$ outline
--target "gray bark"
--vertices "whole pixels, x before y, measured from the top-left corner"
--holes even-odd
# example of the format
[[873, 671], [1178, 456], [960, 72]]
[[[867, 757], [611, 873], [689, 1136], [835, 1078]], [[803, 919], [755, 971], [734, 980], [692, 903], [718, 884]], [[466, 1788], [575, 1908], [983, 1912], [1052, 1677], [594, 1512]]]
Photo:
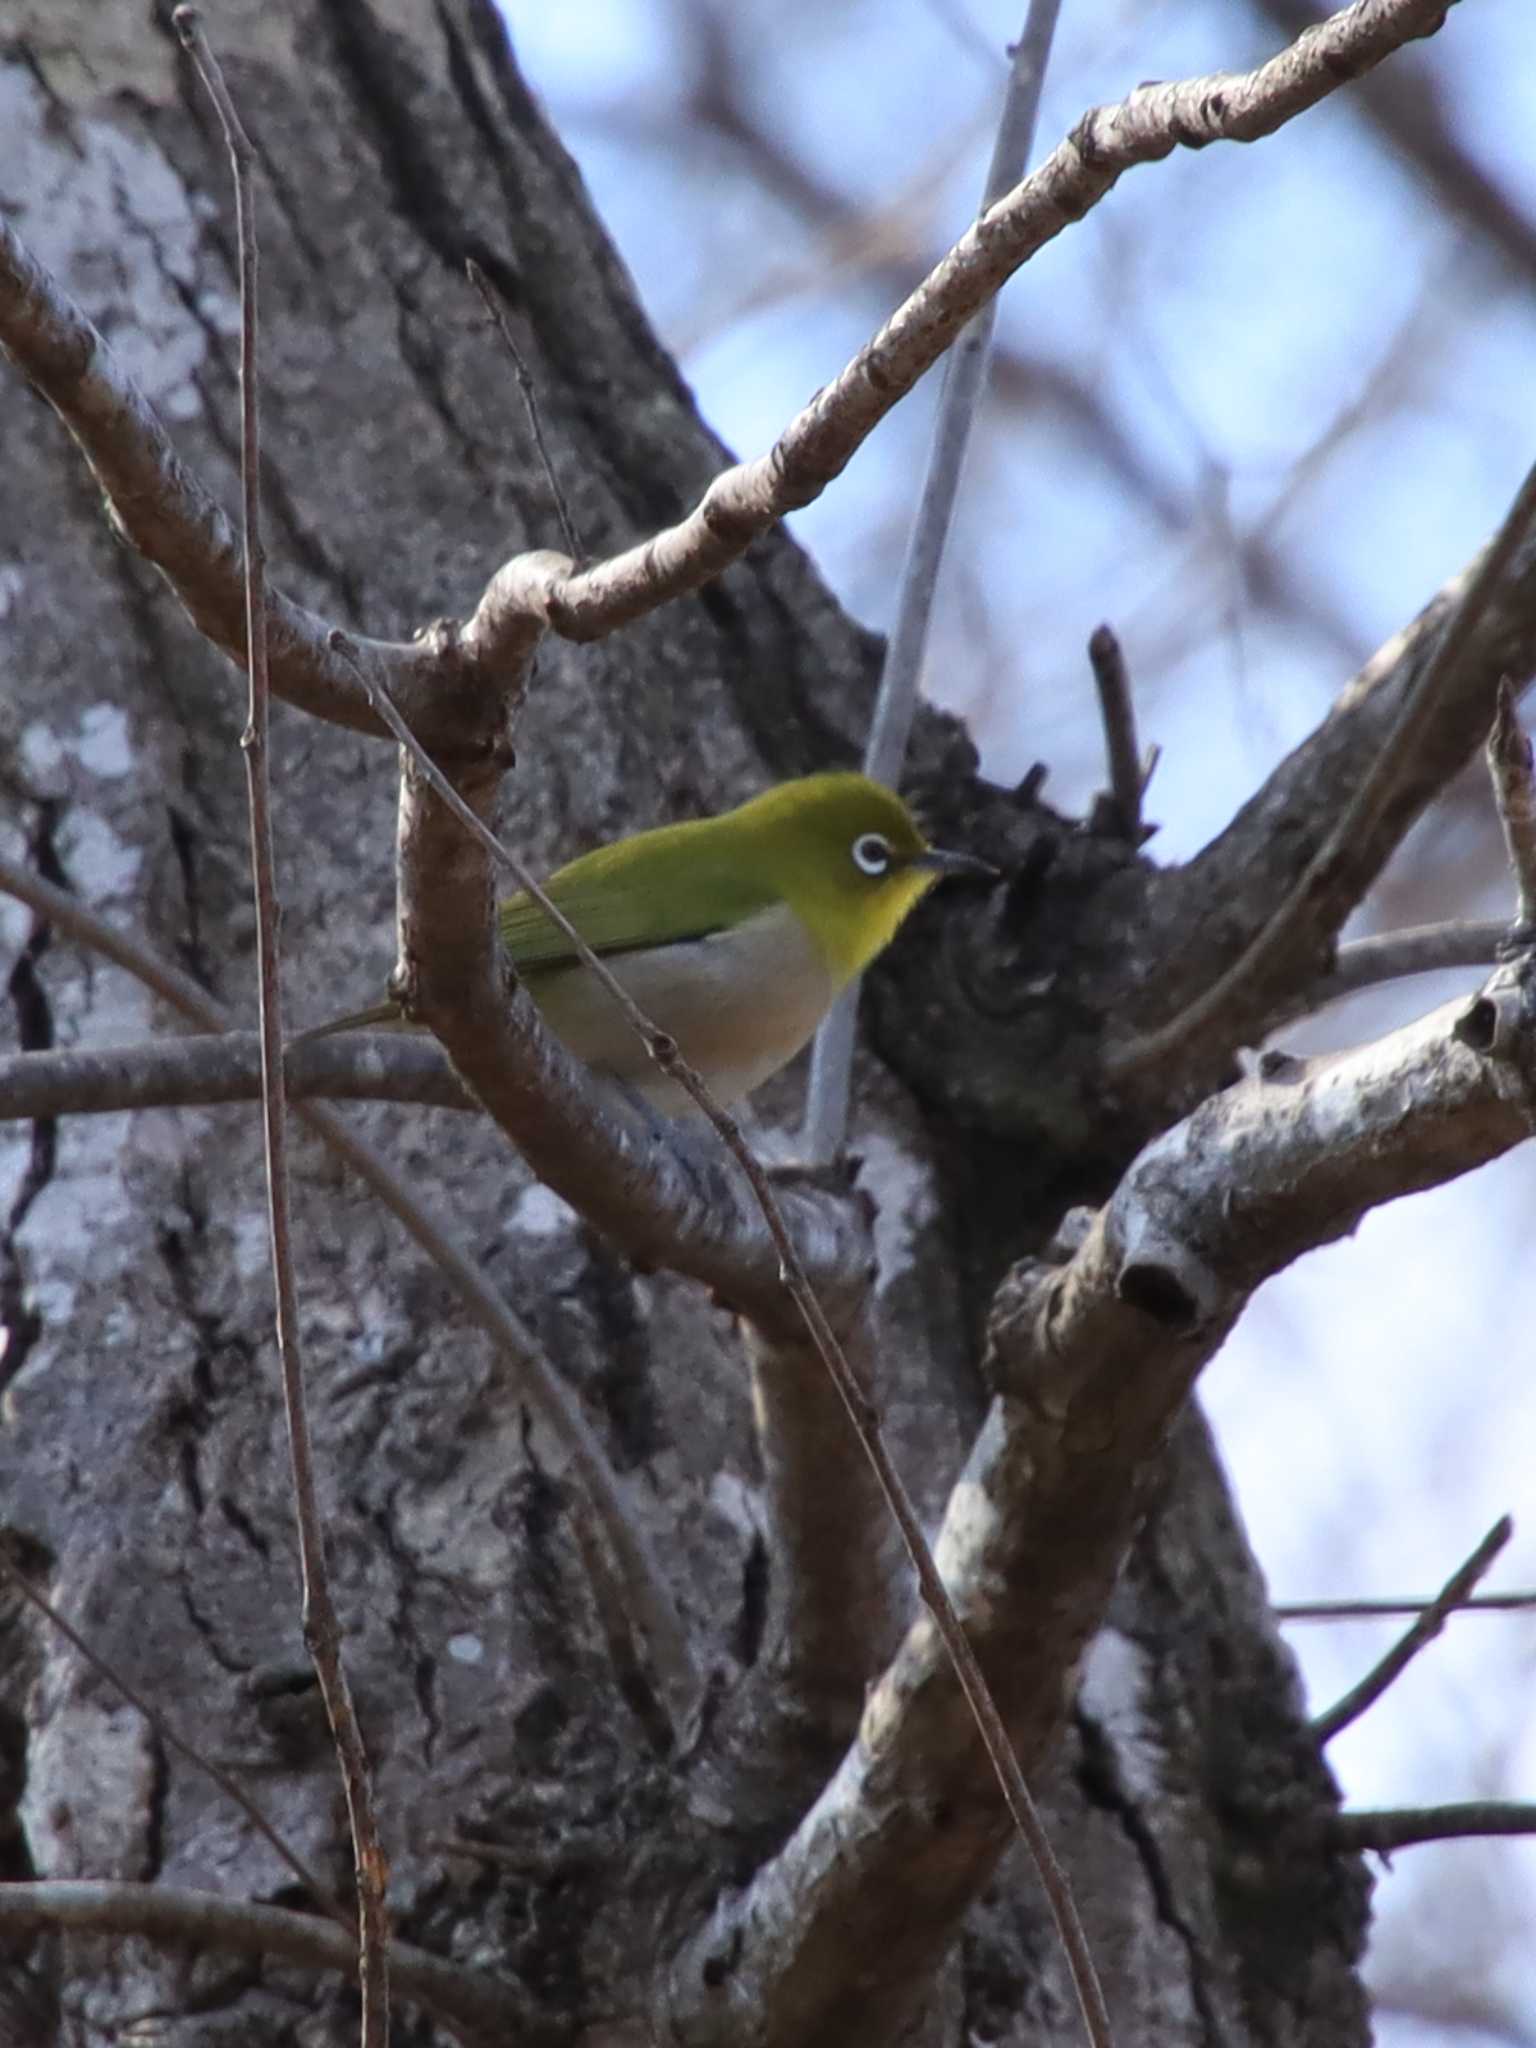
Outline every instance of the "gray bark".
[[[372, 1756], [400, 1935], [507, 1982], [530, 2039], [645, 2040], [661, 1969], [809, 1808], [849, 1738], [846, 1724], [760, 1730], [767, 1769], [745, 1770], [740, 1707], [779, 1588], [763, 1548], [747, 1359], [731, 1319], [692, 1285], [634, 1271], [542, 1191], [485, 1122], [446, 1110], [377, 1105], [349, 1110], [446, 1214], [580, 1395], [675, 1591], [716, 1709], [681, 1756], [664, 1751], [648, 1682], [587, 1569], [573, 1481], [433, 1269], [311, 1143], [297, 1147], [305, 1334], [347, 1653]], [[722, 460], [512, 61], [489, 3], [231, 5], [211, 25], [263, 164], [264, 406], [272, 572], [294, 598], [353, 630], [403, 639], [441, 613], [465, 613], [503, 555], [559, 539], [511, 377], [462, 274], [472, 254], [511, 304], [566, 497], [587, 550], [606, 554], [682, 513]], [[255, 1113], [230, 1105], [3, 1125], [1, 1524], [74, 1623], [186, 1733], [239, 1772], [292, 1845], [343, 1888], [350, 1864], [334, 1764], [301, 1644]], [[1295, 1845], [1335, 1798], [1208, 1439], [1194, 1416], [1181, 1424], [1039, 1794], [1078, 1897], [1122, 2042], [1358, 2042], [1367, 1882], [1358, 1861]], [[64, 430], [2, 370], [0, 832], [5, 850], [146, 930], [242, 1018], [254, 1005], [237, 677], [109, 527]], [[969, 1054], [933, 1074], [936, 1005], [961, 1005], [973, 1033], [1081, 1047], [1097, 1038], [1105, 961], [1137, 926], [1148, 883], [1128, 849], [1088, 841], [1029, 933], [1057, 993], [999, 1024], [972, 972], [936, 990], [931, 961], [997, 937], [922, 923], [879, 978], [880, 1046], [909, 1076], [864, 1055], [857, 1143], [883, 1214], [881, 1403], [908, 1483], [935, 1518], [984, 1411], [980, 1331], [1004, 1265], [1048, 1238], [1066, 1202], [1099, 1197], [1159, 1116], [1144, 1100], [1120, 1123], [1087, 1100], [1089, 1065], [990, 1130]], [[0, 203], [132, 364], [192, 464], [230, 507], [237, 503], [232, 210], [214, 125], [164, 21], [124, 37], [117, 9], [41, 9], [0, 65]], [[547, 643], [520, 730], [503, 823], [535, 867], [638, 825], [723, 806], [769, 780], [854, 759], [878, 655], [780, 533], [708, 589], [589, 649]], [[0, 1592], [0, 1875], [126, 1879], [291, 1900], [291, 1878], [249, 1828], [34, 1612]], [[371, 999], [390, 969], [395, 758], [383, 744], [278, 707], [273, 724], [292, 1025]], [[0, 2039], [66, 2038], [153, 2011], [162, 2041], [346, 2041], [355, 2024], [347, 1986], [288, 1964], [69, 1933], [7, 1939]], [[921, 2042], [1071, 2042], [1079, 2020], [1033, 1876], [1011, 1849], [901, 2022]], [[132, 984], [6, 905], [5, 1049], [96, 1044], [173, 1027]], [[1056, 822], [975, 791], [965, 736], [934, 715], [917, 738], [919, 780], [1031, 839]], [[759, 1098], [765, 1124], [793, 1122], [798, 1071]], [[888, 2010], [866, 2035], [849, 1985], [841, 2040], [895, 2039]]]

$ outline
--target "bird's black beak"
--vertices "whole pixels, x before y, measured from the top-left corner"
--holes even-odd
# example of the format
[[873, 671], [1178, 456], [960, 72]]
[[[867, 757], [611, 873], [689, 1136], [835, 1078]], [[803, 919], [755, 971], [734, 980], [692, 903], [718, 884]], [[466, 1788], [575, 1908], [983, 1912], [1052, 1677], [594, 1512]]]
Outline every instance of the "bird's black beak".
[[963, 876], [978, 880], [1001, 880], [1001, 871], [988, 862], [970, 854], [938, 848], [930, 847], [912, 858], [911, 865], [920, 869], [932, 870], [946, 876]]

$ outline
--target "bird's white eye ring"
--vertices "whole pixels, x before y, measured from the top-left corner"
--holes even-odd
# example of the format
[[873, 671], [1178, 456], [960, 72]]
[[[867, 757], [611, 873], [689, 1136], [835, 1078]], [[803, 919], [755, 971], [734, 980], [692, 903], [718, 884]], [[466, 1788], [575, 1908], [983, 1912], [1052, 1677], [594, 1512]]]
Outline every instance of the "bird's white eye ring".
[[878, 833], [871, 832], [860, 835], [851, 847], [852, 859], [861, 872], [870, 877], [881, 877], [890, 870], [893, 859], [893, 850], [888, 841]]

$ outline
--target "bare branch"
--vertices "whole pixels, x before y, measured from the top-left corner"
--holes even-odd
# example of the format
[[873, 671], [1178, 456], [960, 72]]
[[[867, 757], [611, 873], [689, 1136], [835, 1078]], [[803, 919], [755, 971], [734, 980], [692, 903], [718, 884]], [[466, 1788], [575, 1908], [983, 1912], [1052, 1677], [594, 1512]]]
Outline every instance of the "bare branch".
[[1098, 693], [1106, 744], [1115, 829], [1130, 847], [1140, 846], [1146, 835], [1142, 823], [1142, 797], [1155, 761], [1142, 762], [1128, 672], [1120, 642], [1108, 624], [1100, 624], [1089, 638], [1088, 651]]
[[1294, 981], [1297, 957], [1311, 954], [1339, 926], [1358, 898], [1362, 872], [1373, 872], [1380, 824], [1406, 773], [1417, 768], [1425, 731], [1438, 712], [1441, 693], [1456, 676], [1486, 611], [1492, 605], [1507, 573], [1529, 541], [1536, 516], [1536, 470], [1527, 475], [1496, 535], [1469, 573], [1436, 638], [1432, 654], [1418, 672], [1383, 743], [1327, 837], [1288, 896], [1228, 968], [1171, 1021], [1106, 1053], [1106, 1077], [1115, 1084], [1176, 1057], [1188, 1063], [1205, 1046], [1229, 1048], [1250, 1038], [1256, 1022], [1285, 1000], [1286, 984]]
[[[107, 1882], [47, 1881], [0, 1883], [0, 1928], [42, 1928], [140, 1937], [165, 1945], [212, 1947], [239, 1954], [274, 1955], [313, 1969], [337, 1971], [356, 1981], [358, 1954], [356, 1940], [329, 1922], [291, 1910], [158, 1885]], [[510, 1989], [408, 1944], [391, 1943], [390, 1961], [398, 1989], [472, 2040], [506, 2041], [510, 2035], [533, 2048], [556, 2048], [551, 2034], [532, 2026]]]
[[566, 550], [573, 561], [580, 562], [585, 552], [580, 545], [545, 439], [534, 382], [513, 336], [505, 309], [480, 265], [471, 256], [465, 260], [467, 274], [497, 330], [511, 360], [533, 440], [557, 516]]
[[1536, 928], [1536, 786], [1531, 743], [1519, 725], [1508, 680], [1502, 678], [1498, 689], [1495, 719], [1485, 752], [1493, 781], [1499, 818], [1517, 887], [1516, 929], [1523, 934]]
[[1417, 974], [1454, 968], [1490, 966], [1509, 931], [1508, 922], [1499, 920], [1452, 920], [1373, 935], [1340, 945], [1333, 970], [1298, 996], [1295, 1014], [1318, 1009], [1330, 1002], [1370, 987]]
[[[0, 1121], [169, 1107], [205, 1107], [260, 1099], [260, 1037], [253, 1032], [230, 1032], [192, 1037], [159, 1037], [135, 1044], [0, 1055]], [[285, 1048], [284, 1069], [289, 1100], [324, 1098], [411, 1103], [479, 1112], [479, 1107], [450, 1069], [439, 1045], [425, 1033], [342, 1034]], [[0, 891], [14, 894], [8, 879], [13, 867], [0, 856]]]
[[253, 208], [251, 145], [195, 7], [181, 4], [173, 11], [172, 23], [215, 105], [231, 161], [236, 200], [241, 310], [240, 380], [245, 612], [249, 683], [248, 718], [240, 743], [246, 762], [256, 923], [262, 1074], [262, 1107], [278, 1355], [287, 1422], [302, 1584], [302, 1630], [323, 1696], [346, 1797], [357, 1891], [363, 2048], [385, 2048], [389, 2016], [387, 1866], [380, 1844], [368, 1761], [341, 1650], [341, 1629], [332, 1596], [308, 1416], [292, 1238], [283, 1052], [281, 965], [270, 792], [268, 624], [260, 483], [258, 328], [258, 250]]
[[[770, 1582], [771, 1670], [764, 1671], [763, 1686], [771, 1690], [767, 1711], [781, 1725], [809, 1723], [834, 1754], [853, 1732], [871, 1674], [889, 1661], [911, 1616], [911, 1580], [896, 1547], [899, 1531], [867, 1462], [850, 1458], [845, 1402], [810, 1335], [769, 1340], [749, 1321], [742, 1326], [752, 1374], [754, 1431], [771, 1521], [773, 1560]], [[873, 1396], [879, 1385], [879, 1331], [872, 1297], [854, 1323], [840, 1335], [842, 1353], [861, 1387]], [[749, 1751], [726, 1766], [755, 1779], [762, 1768], [760, 1702], [746, 1702]]]
[[[932, 262], [917, 245], [913, 222], [923, 222], [932, 194], [943, 187], [960, 162], [955, 137], [873, 206], [852, 199], [789, 151], [730, 60], [730, 41], [707, 6], [690, 11], [690, 28], [700, 55], [688, 112], [700, 125], [741, 153], [752, 173], [816, 232], [809, 257], [768, 272], [722, 312], [693, 327], [679, 353], [687, 354], [721, 326], [796, 292], [823, 288], [838, 269], [857, 264], [870, 290], [891, 298], [906, 298]], [[999, 342], [992, 352], [989, 383], [1001, 409], [1042, 414], [1081, 443], [1085, 455], [1101, 464], [1116, 486], [1131, 490], [1165, 530], [1187, 537], [1191, 508], [1185, 497], [1155, 470], [1117, 413], [1115, 396], [1074, 363]], [[1348, 662], [1358, 651], [1358, 634], [1314, 582], [1303, 585], [1263, 528], [1238, 538], [1240, 580], [1257, 602], [1327, 638]], [[660, 138], [652, 131], [643, 138], [656, 147]], [[999, 74], [1007, 68], [999, 50]]]
[[[1342, 1598], [1304, 1602], [1276, 1603], [1271, 1610], [1275, 1618], [1284, 1621], [1325, 1621], [1404, 1617], [1418, 1614], [1431, 1604], [1429, 1595], [1414, 1599], [1370, 1599]], [[1536, 1610], [1536, 1591], [1476, 1595], [1451, 1603], [1448, 1613], [1494, 1612], [1501, 1613]]]
[[1385, 1855], [1410, 1845], [1469, 1837], [1536, 1835], [1536, 1803], [1474, 1801], [1431, 1807], [1348, 1812], [1335, 1816], [1328, 1829], [1330, 1845], [1352, 1853], [1372, 1851]]
[[[1374, 1044], [1255, 1076], [1214, 1097], [1143, 1151], [1104, 1210], [1085, 1221], [1067, 1264], [1019, 1267], [999, 1290], [990, 1332], [998, 1396], [952, 1499], [935, 1552], [957, 1609], [1000, 1704], [1022, 1768], [1033, 1771], [1062, 1725], [1062, 1681], [1099, 1621], [1141, 1507], [1141, 1485], [1188, 1390], [1261, 1282], [1307, 1249], [1346, 1234], [1369, 1207], [1472, 1169], [1530, 1135], [1536, 1098], [1536, 974], [1529, 957], [1499, 970], [1475, 1005], [1455, 1004]], [[980, 1794], [985, 1768], [933, 1628], [921, 1621], [871, 1694], [857, 1744], [790, 1842], [740, 1893], [724, 1899], [670, 1970], [673, 2019], [704, 2011], [716, 2027], [735, 2017], [753, 2038], [855, 2030], [873, 2039], [936, 1960], [1001, 1844], [1000, 1815]], [[900, 1957], [891, 1953], [891, 1925], [904, 1928]]]
[[[929, 461], [901, 576], [896, 616], [886, 653], [862, 766], [871, 779], [894, 787], [898, 781], [916, 711], [932, 613], [970, 437], [986, 386], [997, 307], [994, 294], [966, 327], [951, 350], [933, 433]], [[1030, 0], [1021, 36], [1015, 45], [980, 210], [983, 214], [1022, 178], [1031, 151], [1060, 0]], [[841, 992], [817, 1032], [813, 1050], [802, 1139], [803, 1154], [813, 1165], [832, 1161], [845, 1144], [859, 983]]]
[[1507, 1514], [1498, 1521], [1401, 1638], [1362, 1679], [1329, 1709], [1313, 1719], [1312, 1726], [1320, 1745], [1326, 1745], [1370, 1708], [1405, 1670], [1411, 1661], [1441, 1633], [1450, 1612], [1465, 1601], [1511, 1538], [1515, 1524]]
[[[665, 1690], [675, 1726], [686, 1723], [698, 1691], [691, 1656], [662, 1571], [624, 1501], [613, 1471], [574, 1394], [546, 1363], [535, 1340], [449, 1232], [409, 1190], [375, 1148], [322, 1105], [306, 1103], [296, 1113], [369, 1188], [443, 1274], [472, 1321], [486, 1333], [513, 1370], [519, 1395], [569, 1460], [622, 1578], [628, 1611], [636, 1618]], [[107, 924], [71, 895], [0, 856], [0, 887], [87, 947], [139, 979], [204, 1033], [223, 1032], [226, 1018], [196, 982], [163, 958], [144, 939]], [[328, 1041], [320, 1041], [288, 1056], [304, 1069]], [[248, 1053], [252, 1097], [259, 1091], [259, 1048]], [[352, 1057], [366, 1063], [377, 1038], [356, 1043]], [[407, 1040], [389, 1048], [389, 1058], [398, 1058]]]

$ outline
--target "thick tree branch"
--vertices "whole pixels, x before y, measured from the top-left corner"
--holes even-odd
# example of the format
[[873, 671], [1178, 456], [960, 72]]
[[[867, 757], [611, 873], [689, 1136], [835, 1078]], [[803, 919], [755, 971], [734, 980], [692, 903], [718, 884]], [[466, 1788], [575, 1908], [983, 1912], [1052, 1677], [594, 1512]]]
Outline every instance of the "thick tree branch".
[[[804, 1716], [840, 1750], [853, 1731], [869, 1678], [892, 1655], [911, 1610], [911, 1578], [897, 1547], [898, 1533], [864, 1459], [851, 1458], [847, 1416], [834, 1382], [804, 1331], [796, 1341], [767, 1342], [748, 1324], [747, 1340], [752, 1369], [754, 1417], [774, 1540], [772, 1655], [760, 1682], [773, 1691], [766, 1712]], [[842, 1346], [850, 1365], [872, 1396], [877, 1389], [878, 1343], [872, 1302], [866, 1304]]]
[[[865, 1435], [875, 1344], [870, 1296], [874, 1267], [866, 1238], [857, 1267], [842, 1275], [837, 1293], [847, 1322], [834, 1329], [770, 1180], [729, 1115], [515, 855], [492, 834], [472, 799], [487, 808], [496, 787], [497, 761], [461, 773], [462, 789], [427, 754], [393, 706], [370, 684], [368, 693], [405, 752], [400, 801], [400, 959], [396, 980], [436, 1026], [467, 1080], [484, 1071], [493, 1094], [483, 1102], [549, 1183], [601, 1228], [616, 1214], [612, 1179], [570, 1178], [571, 1145], [564, 1139], [543, 1166], [527, 1124], [526, 1070], [539, 1058], [573, 1067], [521, 990], [520, 1008], [536, 1041], [530, 1056], [479, 1064], [485, 1043], [464, 993], [476, 989], [486, 1028], [514, 1043], [519, 1023], [505, 1002], [506, 969], [490, 915], [494, 864], [539, 900], [663, 1070], [678, 1079], [710, 1122], [760, 1224], [754, 1293], [731, 1293], [752, 1331], [755, 1398], [785, 1600], [774, 1668], [794, 1692], [793, 1707], [824, 1727], [850, 1724], [869, 1674], [888, 1655], [906, 1603], [906, 1584], [892, 1552], [885, 1509], [896, 1478], [878, 1442], [867, 1464], [848, 1460], [844, 1403]], [[588, 1100], [579, 1135], [595, 1160], [625, 1129], [611, 1124], [591, 1076], [581, 1072], [578, 1089]], [[675, 1215], [658, 1215], [654, 1198], [624, 1210], [620, 1242], [659, 1245]], [[869, 1206], [824, 1180], [819, 1191], [868, 1231]], [[669, 1165], [664, 1132], [651, 1130], [651, 1186]], [[673, 1252], [661, 1256], [675, 1271], [697, 1271]], [[678, 1154], [696, 1194], [699, 1171]], [[890, 1502], [899, 1526], [902, 1504]]]
[[[937, 1550], [948, 1586], [1001, 1705], [1023, 1769], [1035, 1769], [1061, 1726], [1066, 1677], [1098, 1621], [1137, 1518], [1141, 1487], [1179, 1405], [1258, 1285], [1307, 1249], [1346, 1234], [1370, 1206], [1463, 1173], [1519, 1143], [1536, 1125], [1536, 979], [1528, 956], [1499, 971], [1474, 1004], [1454, 1004], [1378, 1043], [1310, 1062], [1286, 1062], [1214, 1098], [1143, 1151], [1064, 1267], [1023, 1266], [1000, 1289], [991, 1327], [999, 1394], [952, 1500]], [[685, 1946], [670, 1972], [671, 2022], [688, 2042], [830, 2041], [889, 2029], [924, 1982], [1005, 1837], [998, 1808], [966, 1711], [926, 1618], [872, 1693], [856, 1746], [790, 1843]]]
[[[166, 579], [201, 633], [240, 666], [247, 660], [241, 538], [230, 519], [178, 454], [150, 404], [99, 332], [0, 217], [0, 345], [58, 414], [93, 470], [117, 528]], [[488, 682], [520, 671], [542, 629], [518, 609], [506, 607], [506, 579], [494, 581], [462, 632], [438, 627], [412, 643], [364, 641], [374, 672], [388, 678], [391, 696], [410, 711], [413, 724], [439, 746], [463, 744], [466, 730], [482, 731]], [[268, 585], [264, 603], [273, 689], [287, 702], [333, 723], [383, 737], [352, 667], [329, 647], [330, 624]], [[523, 557], [527, 573], [539, 573], [542, 557]]]

